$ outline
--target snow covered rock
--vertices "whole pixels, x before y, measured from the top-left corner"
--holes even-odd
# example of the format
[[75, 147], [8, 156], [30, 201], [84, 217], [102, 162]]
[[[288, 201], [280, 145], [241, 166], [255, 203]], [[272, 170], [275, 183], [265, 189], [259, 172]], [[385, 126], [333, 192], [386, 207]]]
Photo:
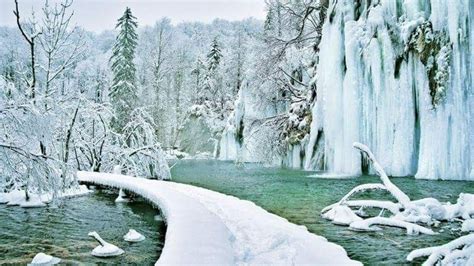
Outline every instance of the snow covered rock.
[[98, 241], [100, 245], [93, 249], [91, 253], [93, 256], [100, 257], [111, 257], [120, 255], [124, 253], [124, 251], [118, 247], [114, 245], [107, 242], [100, 237], [97, 232], [93, 231], [95, 232], [90, 232], [88, 235], [94, 238]]
[[145, 236], [144, 236], [136, 231], [137, 230], [131, 229], [130, 229], [127, 234], [123, 237], [125, 241], [130, 242], [139, 242], [145, 240]]
[[44, 253], [38, 253], [33, 259], [29, 265], [33, 266], [37, 266], [41, 265], [43, 266], [48, 265], [52, 265], [60, 263], [61, 259], [48, 255]]
[[470, 220], [465, 220], [462, 225], [462, 229], [460, 229], [464, 232], [474, 232], [474, 219], [468, 219]]
[[474, 194], [462, 193], [461, 193], [457, 201], [457, 205], [459, 206], [459, 212], [460, 216], [464, 219], [468, 219], [472, 216], [474, 216]]
[[14, 190], [10, 192], [5, 194], [4, 195], [4, 200], [8, 206], [12, 206], [19, 205], [26, 199], [26, 195], [24, 190]]
[[340, 205], [333, 208], [327, 212], [322, 215], [323, 218], [330, 220], [335, 224], [342, 225], [349, 225], [354, 222], [356, 221], [360, 221], [363, 219], [358, 216], [349, 208], [349, 207]]

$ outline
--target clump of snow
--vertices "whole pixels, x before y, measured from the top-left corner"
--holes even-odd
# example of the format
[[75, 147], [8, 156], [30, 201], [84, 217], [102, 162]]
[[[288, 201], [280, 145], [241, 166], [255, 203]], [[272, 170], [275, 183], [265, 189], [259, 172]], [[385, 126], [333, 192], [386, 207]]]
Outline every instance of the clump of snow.
[[48, 255], [44, 253], [37, 253], [29, 265], [35, 266], [40, 265], [54, 265], [60, 263], [61, 259]]
[[99, 246], [98, 246], [92, 250], [91, 255], [98, 257], [112, 257], [120, 255], [124, 253], [124, 251], [118, 247], [114, 245], [107, 242], [100, 237], [96, 231], [88, 233], [88, 235], [94, 238], [99, 242]]
[[120, 188], [119, 193], [118, 197], [115, 200], [116, 203], [129, 202], [129, 199], [125, 197], [127, 196], [123, 190], [121, 189]]
[[472, 216], [474, 215], [474, 194], [465, 193], [461, 193], [459, 197], [455, 206], [459, 207], [458, 208], [457, 215], [458, 217], [462, 217], [464, 219], [468, 219]]
[[468, 219], [463, 222], [461, 230], [464, 232], [474, 232], [474, 219]]
[[322, 215], [323, 218], [330, 220], [335, 224], [342, 225], [349, 225], [356, 221], [361, 221], [362, 219], [353, 212], [349, 207], [341, 205], [339, 205], [332, 208], [327, 212]]
[[14, 190], [8, 193], [3, 193], [2, 200], [2, 201], [0, 202], [5, 203], [9, 206], [20, 205], [21, 202], [25, 200], [26, 196], [25, 191], [23, 190]]
[[110, 174], [87, 172], [78, 172], [78, 179], [83, 182], [93, 183], [126, 189], [144, 197], [160, 207], [167, 223], [166, 242], [158, 263], [163, 265], [176, 264], [202, 264], [225, 265], [274, 264], [286, 265], [303, 264], [328, 264], [361, 265], [357, 262], [349, 259], [344, 249], [338, 245], [328, 242], [325, 238], [309, 233], [307, 228], [290, 223], [285, 219], [270, 213], [250, 202], [208, 190], [188, 185]]
[[145, 236], [144, 236], [133, 229], [129, 229], [128, 233], [123, 237], [124, 240], [128, 242], [139, 242], [145, 240]]

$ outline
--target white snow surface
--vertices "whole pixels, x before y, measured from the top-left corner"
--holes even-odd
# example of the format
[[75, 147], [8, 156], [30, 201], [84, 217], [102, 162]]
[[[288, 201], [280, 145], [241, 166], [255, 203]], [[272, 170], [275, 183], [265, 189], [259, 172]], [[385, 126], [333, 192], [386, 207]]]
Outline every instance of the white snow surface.
[[470, 220], [465, 220], [462, 225], [462, 231], [465, 232], [474, 232], [474, 219], [468, 219]]
[[167, 228], [165, 245], [157, 264], [187, 264], [240, 265], [273, 264], [286, 265], [303, 264], [360, 265], [358, 261], [351, 260], [341, 246], [329, 242], [323, 237], [309, 233], [306, 227], [293, 224], [282, 218], [266, 211], [253, 203], [198, 187], [170, 182], [103, 173], [78, 172], [78, 177], [80, 181], [120, 188], [134, 192], [146, 198], [160, 207], [167, 222]]

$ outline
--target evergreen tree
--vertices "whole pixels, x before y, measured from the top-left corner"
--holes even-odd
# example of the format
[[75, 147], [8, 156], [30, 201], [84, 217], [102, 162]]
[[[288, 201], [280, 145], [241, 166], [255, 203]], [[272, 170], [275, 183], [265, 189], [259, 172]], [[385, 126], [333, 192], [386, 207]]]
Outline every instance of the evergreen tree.
[[113, 75], [113, 80], [110, 92], [112, 103], [116, 111], [117, 116], [112, 122], [112, 126], [120, 133], [129, 119], [129, 115], [133, 110], [137, 101], [136, 70], [134, 62], [133, 63], [138, 36], [136, 32], [137, 25], [136, 18], [132, 14], [130, 8], [127, 7], [122, 17], [118, 19], [116, 28], [120, 29], [113, 47], [113, 53], [111, 57], [111, 67]]
[[218, 67], [222, 56], [221, 50], [219, 44], [216, 37], [214, 39], [211, 45], [211, 49], [207, 56], [208, 62], [208, 70], [211, 72], [215, 71]]
[[205, 100], [212, 100], [211, 102], [216, 106], [223, 106], [224, 93], [222, 83], [223, 82], [221, 73], [220, 68], [220, 63], [222, 58], [222, 54], [220, 46], [216, 36], [211, 44], [211, 48], [207, 56], [207, 66], [208, 70], [206, 75], [205, 94]]

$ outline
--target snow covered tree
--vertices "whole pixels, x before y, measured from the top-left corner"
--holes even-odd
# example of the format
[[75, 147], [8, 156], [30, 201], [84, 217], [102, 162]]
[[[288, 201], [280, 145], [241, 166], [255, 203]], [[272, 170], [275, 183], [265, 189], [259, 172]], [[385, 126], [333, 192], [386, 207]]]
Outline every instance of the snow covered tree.
[[194, 76], [194, 90], [195, 90], [192, 99], [193, 97], [193, 102], [201, 104], [203, 100], [202, 94], [202, 90], [203, 78], [205, 74], [205, 70], [206, 70], [205, 64], [201, 58], [198, 58], [195, 63], [195, 65], [192, 71], [191, 70], [191, 75]]
[[17, 0], [15, 0], [15, 9], [13, 12], [16, 18], [17, 25], [22, 35], [27, 42], [29, 46], [30, 50], [30, 61], [29, 63], [30, 73], [25, 80], [27, 84], [28, 88], [27, 94], [28, 94], [30, 98], [34, 99], [36, 92], [36, 85], [37, 81], [36, 76], [37, 69], [36, 71], [37, 64], [35, 50], [36, 39], [41, 33], [37, 26], [37, 22], [34, 16], [34, 14], [26, 25], [20, 21], [20, 14]]
[[211, 100], [214, 106], [223, 105], [222, 98], [222, 77], [220, 71], [220, 67], [221, 59], [223, 58], [220, 46], [216, 36], [211, 43], [211, 48], [207, 56], [207, 70], [205, 86], [205, 96], [204, 96], [206, 100]]
[[110, 94], [116, 113], [117, 117], [113, 119], [112, 123], [115, 130], [121, 132], [124, 125], [127, 123], [129, 114], [134, 108], [137, 101], [136, 70], [134, 59], [138, 36], [136, 32], [137, 25], [136, 18], [131, 14], [131, 9], [127, 7], [122, 17], [120, 17], [116, 26], [119, 30], [115, 43], [112, 50], [111, 63], [111, 67], [113, 74], [113, 82], [110, 90]]
[[208, 64], [208, 70], [211, 72], [216, 71], [216, 70], [219, 66], [220, 60], [221, 62], [222, 54], [221, 49], [217, 39], [217, 37], [215, 37], [211, 45], [211, 49], [207, 56]]

